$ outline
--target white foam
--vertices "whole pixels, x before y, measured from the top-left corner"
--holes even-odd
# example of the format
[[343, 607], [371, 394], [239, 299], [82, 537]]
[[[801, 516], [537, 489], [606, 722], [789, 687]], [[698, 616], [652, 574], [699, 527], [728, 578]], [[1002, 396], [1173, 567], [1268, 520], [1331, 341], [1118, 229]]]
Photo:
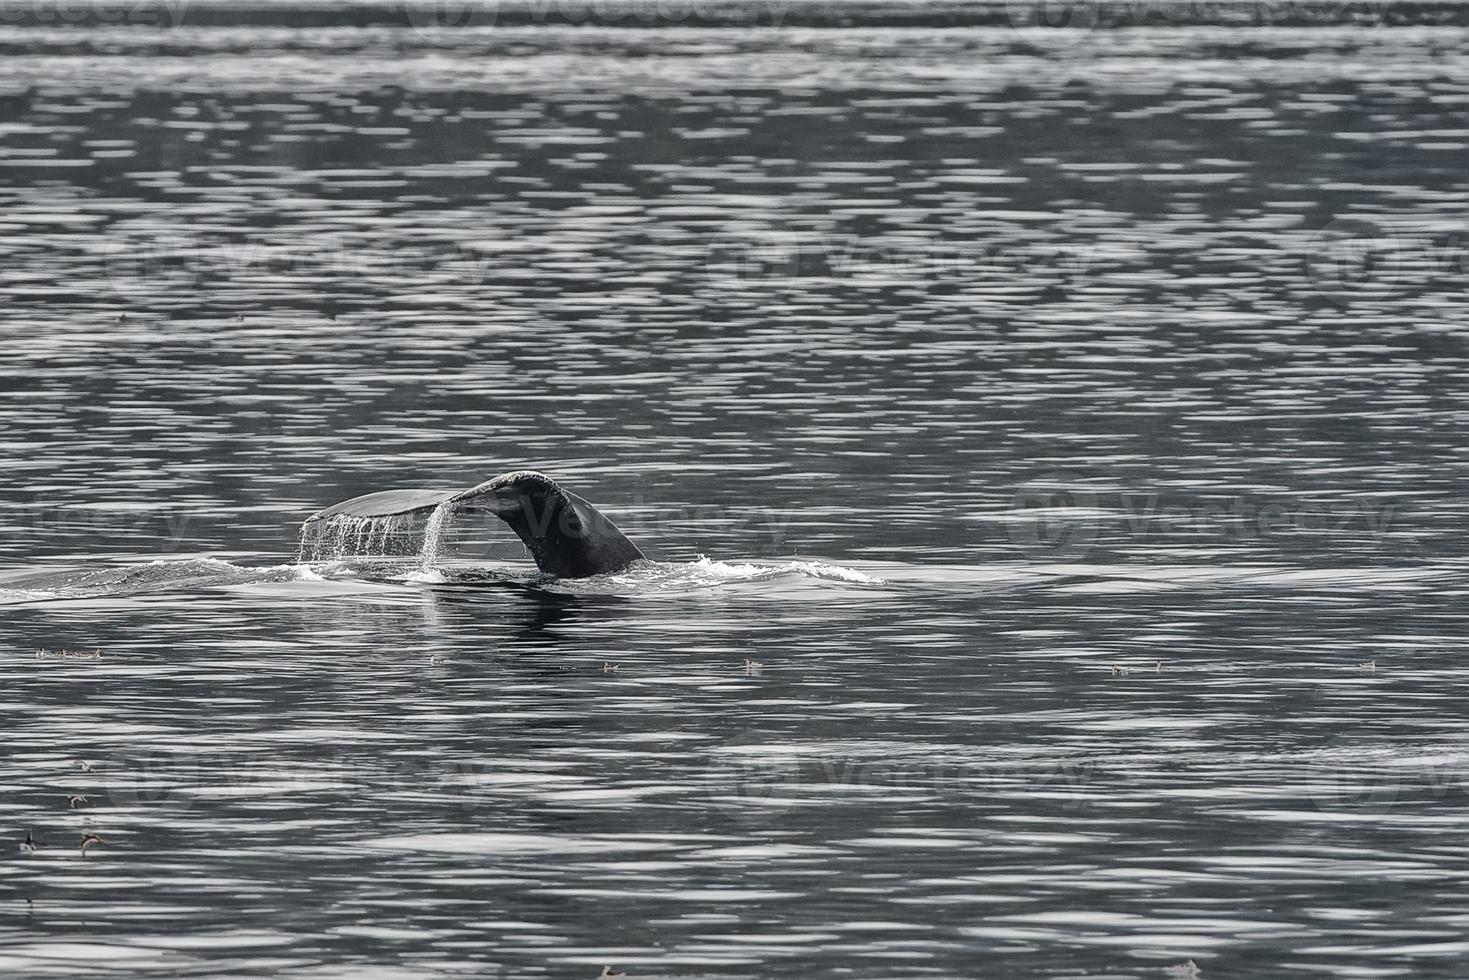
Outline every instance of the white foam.
[[700, 555], [695, 561], [687, 565], [674, 567], [692, 570], [697, 577], [706, 581], [752, 581], [767, 580], [790, 574], [825, 580], [868, 585], [883, 585], [886, 581], [853, 568], [820, 561], [798, 560], [772, 565], [743, 562], [729, 562], [716, 560]]
[[782, 567], [788, 570], [814, 577], [860, 584], [885, 585], [885, 579], [878, 578], [849, 567], [817, 561], [796, 561]]
[[740, 579], [753, 577], [770, 571], [775, 566], [767, 566], [748, 563], [740, 563], [728, 562], [710, 559], [702, 554], [691, 564], [701, 572], [710, 574], [716, 577], [724, 579]]

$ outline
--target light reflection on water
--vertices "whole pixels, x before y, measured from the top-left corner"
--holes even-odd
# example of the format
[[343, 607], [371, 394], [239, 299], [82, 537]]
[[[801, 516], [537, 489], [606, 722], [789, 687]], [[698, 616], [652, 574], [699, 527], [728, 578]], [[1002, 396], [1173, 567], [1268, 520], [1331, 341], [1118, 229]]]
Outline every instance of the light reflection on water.
[[[1454, 977], [1464, 957], [1463, 502], [1460, 214], [1464, 133], [1444, 115], [1463, 99], [1463, 32], [1179, 28], [1098, 35], [1108, 42], [1066, 59], [1006, 30], [647, 31], [510, 28], [426, 41], [395, 31], [12, 32], [4, 63], [1, 433], [12, 477], [0, 492], [0, 633], [7, 651], [0, 827], [17, 846], [30, 827], [43, 846], [0, 860], [0, 969], [12, 976], [595, 976], [606, 963], [635, 975], [1156, 976], [1190, 958], [1210, 977], [1310, 972]], [[520, 466], [543, 468], [604, 507], [658, 562], [590, 584], [541, 581], [505, 532], [459, 527], [436, 574], [406, 555], [293, 564], [299, 520], [333, 500], [392, 486], [460, 486]], [[1378, 235], [1364, 267], [1336, 249]]]

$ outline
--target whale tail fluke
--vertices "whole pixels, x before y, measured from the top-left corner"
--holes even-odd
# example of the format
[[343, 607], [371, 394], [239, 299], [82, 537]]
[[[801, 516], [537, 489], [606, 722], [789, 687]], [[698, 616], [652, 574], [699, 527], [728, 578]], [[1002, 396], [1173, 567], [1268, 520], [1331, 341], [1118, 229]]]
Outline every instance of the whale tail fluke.
[[382, 491], [355, 497], [324, 509], [307, 518], [305, 525], [336, 519], [372, 520], [429, 514], [447, 504], [450, 511], [490, 511], [511, 527], [524, 543], [541, 570], [560, 577], [583, 577], [617, 571], [645, 556], [614, 523], [586, 500], [568, 491], [544, 474], [532, 471], [509, 472], [468, 489], [450, 490], [409, 489]]
[[398, 489], [369, 493], [340, 502], [315, 513], [306, 519], [306, 523], [339, 517], [362, 518], [382, 518], [432, 512], [441, 504], [450, 500], [464, 491], [458, 490]]

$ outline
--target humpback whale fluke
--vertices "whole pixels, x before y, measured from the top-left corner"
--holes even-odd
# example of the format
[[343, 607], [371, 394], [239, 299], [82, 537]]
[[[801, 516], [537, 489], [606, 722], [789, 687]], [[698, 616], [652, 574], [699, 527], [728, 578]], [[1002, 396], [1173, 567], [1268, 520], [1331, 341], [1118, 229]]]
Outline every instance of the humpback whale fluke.
[[585, 499], [564, 489], [548, 476], [534, 471], [514, 471], [463, 490], [402, 489], [369, 493], [331, 506], [308, 517], [306, 523], [338, 517], [375, 518], [428, 513], [445, 504], [453, 511], [490, 512], [508, 524], [529, 550], [542, 571], [561, 577], [582, 577], [617, 571], [645, 556], [613, 523]]

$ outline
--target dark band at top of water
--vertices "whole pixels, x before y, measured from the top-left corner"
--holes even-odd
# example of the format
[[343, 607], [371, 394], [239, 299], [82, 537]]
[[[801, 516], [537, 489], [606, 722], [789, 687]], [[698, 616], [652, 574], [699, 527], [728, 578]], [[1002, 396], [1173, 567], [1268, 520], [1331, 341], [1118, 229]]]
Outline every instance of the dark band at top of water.
[[460, 0], [436, 3], [359, 2], [346, 4], [246, 2], [201, 3], [184, 0], [143, 0], [139, 3], [82, 5], [39, 3], [0, 10], [0, 23], [24, 27], [146, 25], [162, 27], [395, 27], [438, 30], [529, 25], [655, 27], [1028, 27], [1062, 30], [1148, 26], [1320, 26], [1356, 24], [1469, 26], [1469, 4], [1458, 2], [1389, 2], [1385, 0], [1222, 0], [1213, 3], [1182, 0], [990, 0], [978, 3], [940, 0], [930, 2], [810, 0], [514, 0]]

